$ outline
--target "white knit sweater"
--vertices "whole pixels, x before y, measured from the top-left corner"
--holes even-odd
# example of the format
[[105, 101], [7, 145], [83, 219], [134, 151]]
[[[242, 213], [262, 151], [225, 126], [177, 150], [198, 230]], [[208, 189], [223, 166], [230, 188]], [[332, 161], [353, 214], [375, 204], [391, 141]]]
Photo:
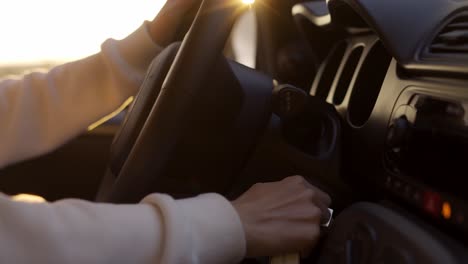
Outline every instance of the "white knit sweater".
[[[231, 203], [218, 194], [208, 194], [185, 200], [175, 200], [165, 194], [151, 194], [139, 204], [129, 205], [98, 204], [77, 200], [65, 200], [53, 203], [32, 204], [12, 201], [8, 196], [0, 195], [0, 263], [113, 263], [179, 263], [183, 264], [196, 263], [234, 263], [240, 261], [245, 253], [245, 241], [242, 224]], [[48, 73], [33, 73], [16, 80], [4, 80], [0, 82], [0, 167], [49, 152], [86, 130], [89, 125], [116, 109], [130, 96], [134, 95], [142, 82], [147, 67], [160, 50], [152, 41], [144, 25], [122, 41], [108, 39], [102, 46], [102, 52], [81, 60], [56, 67]]]

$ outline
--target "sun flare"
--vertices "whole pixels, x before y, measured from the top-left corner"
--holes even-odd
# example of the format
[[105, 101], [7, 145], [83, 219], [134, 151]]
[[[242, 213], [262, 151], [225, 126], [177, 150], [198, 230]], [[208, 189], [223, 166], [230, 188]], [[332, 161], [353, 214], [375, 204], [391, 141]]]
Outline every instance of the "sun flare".
[[255, 3], [255, 0], [242, 0], [242, 4], [243, 3], [247, 5], [251, 5]]

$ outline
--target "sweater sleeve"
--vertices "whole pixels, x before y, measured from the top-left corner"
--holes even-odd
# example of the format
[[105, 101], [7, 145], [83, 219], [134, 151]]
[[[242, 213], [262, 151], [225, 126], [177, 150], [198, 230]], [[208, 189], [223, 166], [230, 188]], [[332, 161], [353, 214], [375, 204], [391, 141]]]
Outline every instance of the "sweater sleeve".
[[242, 225], [235, 210], [229, 202], [217, 194], [207, 194], [186, 200], [174, 200], [167, 195], [153, 194], [144, 199], [142, 203], [134, 205], [95, 204], [78, 200], [65, 200], [53, 203], [33, 204], [13, 201], [4, 195], [0, 195], [0, 211], [3, 215], [0, 219], [0, 263], [48, 263], [52, 264], [95, 263], [107, 263], [118, 264], [123, 263], [206, 264], [238, 263], [245, 254], [245, 241]]
[[101, 52], [92, 56], [73, 62], [58, 66], [47, 73], [31, 73], [19, 79], [8, 79], [0, 82], [0, 123], [2, 127], [0, 131], [0, 167], [49, 152], [86, 130], [89, 125], [117, 109], [126, 99], [136, 93], [143, 80], [146, 71], [153, 58], [160, 52], [161, 48], [152, 42], [144, 24], [128, 37], [120, 41], [109, 39], [103, 43]]

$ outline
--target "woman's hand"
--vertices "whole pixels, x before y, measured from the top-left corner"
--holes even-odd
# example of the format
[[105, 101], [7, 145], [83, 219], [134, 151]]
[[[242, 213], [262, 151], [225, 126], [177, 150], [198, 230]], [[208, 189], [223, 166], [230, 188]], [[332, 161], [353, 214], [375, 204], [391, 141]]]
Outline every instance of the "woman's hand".
[[180, 27], [184, 17], [188, 14], [192, 7], [196, 4], [198, 5], [201, 2], [198, 0], [167, 0], [166, 4], [163, 7], [155, 18], [149, 23], [148, 28], [150, 34], [154, 42], [160, 46], [164, 47], [173, 42], [178, 29]]
[[322, 217], [327, 217], [328, 213], [328, 208], [331, 202], [331, 198], [325, 193], [307, 182], [303, 177], [297, 176], [293, 176], [278, 182], [256, 184], [240, 197], [231, 203], [237, 211], [243, 224], [247, 246], [247, 257], [279, 255], [289, 253], [304, 252], [308, 252], [315, 246], [320, 234], [320, 225]]

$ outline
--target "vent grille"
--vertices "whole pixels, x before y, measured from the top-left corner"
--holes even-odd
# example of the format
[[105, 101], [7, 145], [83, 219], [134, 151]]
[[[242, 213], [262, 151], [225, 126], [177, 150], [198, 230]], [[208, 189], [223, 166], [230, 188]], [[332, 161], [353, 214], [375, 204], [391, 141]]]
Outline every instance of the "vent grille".
[[318, 82], [314, 83], [312, 90], [312, 94], [320, 98], [326, 99], [328, 96], [332, 85], [339, 67], [341, 64], [343, 58], [346, 51], [347, 45], [345, 42], [342, 42], [336, 46], [327, 57], [326, 62], [322, 66], [319, 72]]
[[452, 20], [449, 24], [445, 26], [442, 30], [436, 37], [429, 47], [429, 51], [434, 54], [446, 53], [453, 54], [464, 54], [468, 55], [468, 13], [464, 13]]

